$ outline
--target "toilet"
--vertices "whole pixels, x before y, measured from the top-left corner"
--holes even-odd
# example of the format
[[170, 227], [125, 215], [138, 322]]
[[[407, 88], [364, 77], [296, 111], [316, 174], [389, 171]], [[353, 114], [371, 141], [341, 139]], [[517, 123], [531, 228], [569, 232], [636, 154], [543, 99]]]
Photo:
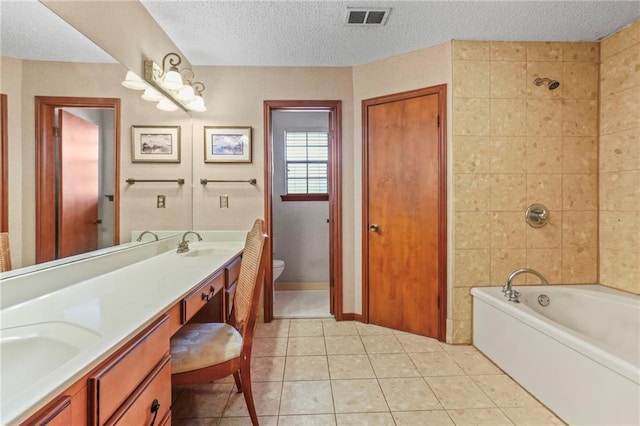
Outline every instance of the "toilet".
[[273, 259], [273, 281], [275, 282], [277, 278], [281, 275], [284, 270], [285, 266], [285, 262], [282, 260], [277, 259]]

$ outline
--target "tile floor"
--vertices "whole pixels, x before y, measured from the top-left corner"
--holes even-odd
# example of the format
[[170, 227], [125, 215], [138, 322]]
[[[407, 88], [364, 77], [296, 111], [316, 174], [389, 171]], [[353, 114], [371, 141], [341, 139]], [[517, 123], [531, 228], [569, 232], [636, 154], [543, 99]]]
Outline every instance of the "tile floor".
[[329, 290], [288, 290], [284, 291], [276, 291], [274, 294], [274, 318], [331, 318], [329, 307]]
[[[357, 322], [337, 322], [332, 319], [284, 319], [257, 326], [253, 347], [252, 374], [254, 398], [260, 422], [262, 426], [319, 425], [550, 425], [563, 423], [472, 346], [454, 346], [441, 343], [433, 339]], [[173, 426], [250, 425], [243, 395], [236, 393], [232, 376], [223, 381], [174, 389]]]

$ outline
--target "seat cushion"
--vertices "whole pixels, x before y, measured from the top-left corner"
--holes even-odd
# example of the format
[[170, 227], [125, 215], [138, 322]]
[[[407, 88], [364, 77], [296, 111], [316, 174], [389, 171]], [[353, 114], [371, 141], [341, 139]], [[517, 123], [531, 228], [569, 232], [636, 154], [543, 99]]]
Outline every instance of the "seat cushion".
[[188, 324], [181, 328], [171, 339], [171, 363], [172, 373], [180, 373], [216, 365], [240, 356], [243, 342], [242, 336], [234, 327], [223, 323], [203, 323], [201, 324]]

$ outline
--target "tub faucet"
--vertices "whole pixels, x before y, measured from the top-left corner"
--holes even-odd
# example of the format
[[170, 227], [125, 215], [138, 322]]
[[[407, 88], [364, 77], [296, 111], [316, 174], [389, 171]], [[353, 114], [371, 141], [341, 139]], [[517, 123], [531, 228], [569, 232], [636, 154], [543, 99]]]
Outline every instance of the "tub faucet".
[[519, 268], [511, 273], [503, 286], [502, 291], [509, 302], [519, 303], [519, 299], [520, 293], [512, 288], [512, 282], [515, 277], [522, 274], [526, 273], [530, 273], [536, 276], [541, 280], [542, 284], [547, 285], [549, 284], [545, 277], [542, 274], [535, 270], [530, 268]]
[[193, 231], [188, 231], [184, 233], [182, 237], [182, 241], [178, 243], [177, 252], [178, 253], [184, 253], [189, 251], [189, 247], [188, 242], [186, 238], [189, 234], [193, 234], [197, 236], [198, 240], [198, 241], [202, 241], [202, 237], [197, 232]]
[[158, 241], [159, 239], [157, 234], [151, 231], [143, 231], [139, 236], [136, 241], [139, 242], [143, 241], [142, 240], [142, 238], [145, 234], [149, 234], [152, 235], [155, 239], [155, 241]]

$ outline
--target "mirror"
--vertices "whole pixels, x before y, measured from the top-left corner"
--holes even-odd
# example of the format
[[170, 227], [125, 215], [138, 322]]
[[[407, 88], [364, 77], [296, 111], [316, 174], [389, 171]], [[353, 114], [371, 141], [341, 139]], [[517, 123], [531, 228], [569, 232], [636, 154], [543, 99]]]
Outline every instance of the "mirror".
[[[191, 229], [192, 218], [191, 199], [191, 118], [182, 111], [168, 113], [157, 110], [154, 104], [139, 99], [140, 93], [122, 87], [121, 82], [128, 70], [38, 1], [31, 0], [18, 2], [3, 2], [0, 26], [1, 32], [1, 77], [0, 92], [7, 95], [9, 153], [8, 151], [9, 227], [13, 268], [35, 265], [36, 220], [36, 162], [34, 96], [65, 97], [114, 98], [121, 100], [119, 177], [120, 211], [119, 240], [127, 247], [133, 230]], [[170, 125], [181, 127], [182, 163], [169, 165], [131, 164], [131, 129], [132, 125]], [[170, 176], [185, 178], [190, 185], [142, 184], [129, 185], [125, 183], [126, 178], [149, 179], [165, 179]], [[103, 244], [101, 250], [68, 257], [54, 263], [78, 260], [120, 247], [106, 248], [109, 244]], [[156, 210], [156, 197], [165, 194], [167, 201], [165, 211]], [[115, 195], [106, 191], [103, 195]], [[23, 271], [29, 272], [34, 266]]]

